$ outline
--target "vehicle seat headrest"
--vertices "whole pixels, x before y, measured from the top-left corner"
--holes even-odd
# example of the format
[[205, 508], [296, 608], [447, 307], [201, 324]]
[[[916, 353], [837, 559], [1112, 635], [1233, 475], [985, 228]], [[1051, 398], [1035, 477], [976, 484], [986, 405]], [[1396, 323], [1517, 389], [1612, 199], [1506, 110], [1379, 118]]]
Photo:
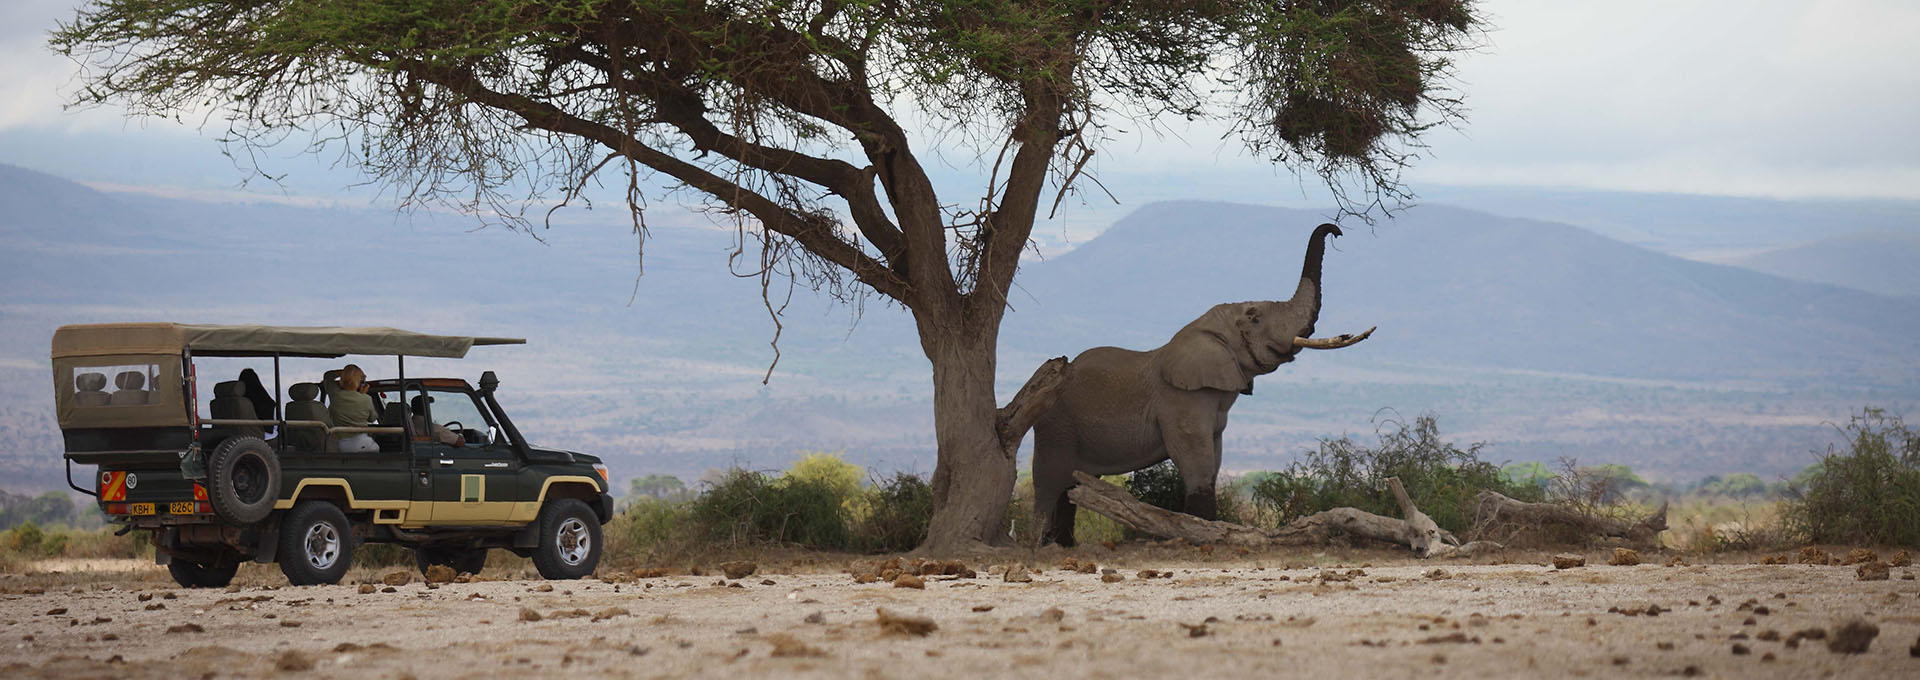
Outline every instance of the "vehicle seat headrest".
[[146, 378], [145, 374], [135, 371], [125, 371], [118, 374], [115, 378], [116, 387], [121, 390], [139, 390], [144, 389]]
[[316, 383], [298, 383], [290, 386], [288, 393], [291, 399], [297, 401], [316, 401], [320, 392], [320, 386]]
[[216, 383], [214, 390], [215, 397], [242, 397], [245, 393], [245, 388], [244, 383], [236, 380]]
[[98, 392], [103, 391], [107, 382], [104, 374], [96, 372], [89, 372], [80, 374], [76, 376], [76, 387], [78, 391], [89, 392]]

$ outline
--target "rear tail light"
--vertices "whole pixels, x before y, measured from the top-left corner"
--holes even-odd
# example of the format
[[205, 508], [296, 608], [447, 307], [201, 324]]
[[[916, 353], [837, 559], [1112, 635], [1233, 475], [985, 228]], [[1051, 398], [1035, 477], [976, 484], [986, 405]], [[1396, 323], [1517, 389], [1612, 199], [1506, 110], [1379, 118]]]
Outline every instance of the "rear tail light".
[[209, 502], [202, 501], [196, 503], [196, 512], [202, 514], [207, 514], [213, 512]]
[[127, 514], [128, 508], [126, 503], [110, 503], [106, 505], [106, 513], [113, 515], [122, 515]]

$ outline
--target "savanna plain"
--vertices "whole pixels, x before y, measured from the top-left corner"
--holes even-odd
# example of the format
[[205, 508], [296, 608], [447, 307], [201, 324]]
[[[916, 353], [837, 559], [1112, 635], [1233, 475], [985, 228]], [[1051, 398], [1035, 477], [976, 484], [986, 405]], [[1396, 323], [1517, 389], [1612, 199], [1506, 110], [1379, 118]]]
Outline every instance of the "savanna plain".
[[[1516, 551], [1475, 559], [1411, 560], [1404, 551], [1343, 549], [1244, 552], [1168, 541], [1001, 552], [952, 563], [811, 553], [668, 569], [604, 570], [594, 579], [566, 582], [541, 581], [518, 560], [497, 558], [480, 576], [430, 584], [406, 568], [358, 568], [340, 586], [288, 587], [272, 565], [247, 565], [228, 589], [177, 589], [162, 568], [137, 560], [50, 561], [0, 578], [0, 675], [11, 678], [264, 676], [466, 678], [518, 675], [612, 677], [1184, 677], [1193, 675], [1334, 677], [1493, 676], [1910, 677], [1920, 670], [1920, 585], [1912, 566], [1894, 566], [1885, 580], [1870, 580], [1837, 557], [1820, 566], [1758, 553], [1684, 554], [1650, 550], [1629, 566], [1603, 549], [1584, 552], [1585, 566], [1556, 569], [1549, 553]], [[1834, 651], [1864, 635], [1844, 623], [1869, 620], [1877, 631], [1861, 653]]]

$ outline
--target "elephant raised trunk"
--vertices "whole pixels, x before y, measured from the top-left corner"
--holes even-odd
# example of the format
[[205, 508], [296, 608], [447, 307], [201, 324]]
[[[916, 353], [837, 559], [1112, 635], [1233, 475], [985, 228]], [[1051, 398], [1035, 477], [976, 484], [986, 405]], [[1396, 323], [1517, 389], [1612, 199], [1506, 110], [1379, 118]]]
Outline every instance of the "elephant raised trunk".
[[[1337, 225], [1330, 223], [1322, 223], [1311, 234], [1301, 270], [1301, 277], [1295, 292], [1289, 301], [1292, 305], [1304, 305], [1308, 318], [1316, 318], [1321, 307], [1321, 279], [1326, 240], [1328, 236], [1338, 237], [1344, 234]], [[1311, 334], [1311, 325], [1306, 333]]]

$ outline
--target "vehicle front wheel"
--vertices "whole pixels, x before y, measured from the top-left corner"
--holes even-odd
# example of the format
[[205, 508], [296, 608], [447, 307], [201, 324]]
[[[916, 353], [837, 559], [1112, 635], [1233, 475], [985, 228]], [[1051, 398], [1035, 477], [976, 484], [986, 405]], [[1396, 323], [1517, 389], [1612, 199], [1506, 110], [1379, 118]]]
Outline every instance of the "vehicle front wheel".
[[187, 588], [209, 588], [224, 587], [230, 584], [240, 564], [237, 559], [219, 559], [204, 562], [178, 558], [171, 558], [168, 563], [169, 572], [178, 585]]
[[539, 541], [533, 559], [536, 567], [543, 577], [553, 580], [568, 580], [581, 578], [590, 574], [596, 569], [601, 553], [601, 526], [593, 511], [584, 503], [575, 499], [561, 499], [547, 502], [537, 518]]
[[422, 575], [426, 575], [431, 566], [440, 565], [449, 567], [457, 574], [478, 574], [485, 566], [488, 551], [484, 548], [473, 548], [434, 546], [427, 546], [414, 548], [417, 565]]
[[304, 501], [295, 505], [281, 521], [277, 561], [292, 585], [318, 585], [338, 583], [350, 568], [353, 548], [353, 538], [351, 526], [344, 514], [337, 506], [325, 501]]

